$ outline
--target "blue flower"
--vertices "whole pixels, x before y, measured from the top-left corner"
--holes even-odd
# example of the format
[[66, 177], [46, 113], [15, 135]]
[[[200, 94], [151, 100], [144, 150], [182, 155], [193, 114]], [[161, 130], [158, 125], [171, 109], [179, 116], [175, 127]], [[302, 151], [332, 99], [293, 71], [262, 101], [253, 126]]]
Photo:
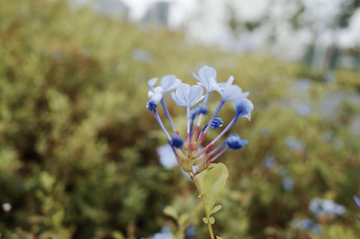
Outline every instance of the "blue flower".
[[216, 81], [217, 74], [215, 69], [211, 67], [207, 66], [205, 66], [201, 68], [199, 72], [199, 77], [194, 74], [196, 73], [193, 73], [193, 76], [199, 81], [201, 81], [197, 84], [202, 86], [208, 91], [206, 92], [210, 92], [214, 90], [215, 89], [213, 84], [211, 84], [211, 81]]
[[288, 191], [292, 191], [294, 188], [294, 182], [292, 178], [290, 177], [285, 177], [283, 180], [282, 184], [284, 189], [284, 190]]
[[[169, 228], [167, 227], [163, 227], [160, 232], [156, 233], [153, 237], [146, 238], [149, 239], [173, 239], [172, 235]], [[141, 239], [143, 239], [142, 237]]]
[[176, 92], [172, 92], [171, 96], [176, 103], [176, 104], [180, 106], [191, 107], [195, 105], [205, 97], [201, 94], [203, 94], [203, 90], [201, 86], [197, 85], [191, 86], [187, 84], [182, 83], [177, 89]]
[[244, 117], [249, 118], [247, 119], [251, 120], [251, 113], [250, 113], [254, 108], [254, 106], [252, 102], [246, 98], [243, 99], [234, 101], [235, 114], [236, 120], [241, 118]]
[[242, 89], [237, 85], [232, 85], [234, 78], [233, 76], [230, 76], [226, 83], [221, 83], [217, 84], [217, 83], [214, 79], [210, 79], [211, 88], [212, 87], [217, 91], [218, 91], [221, 96], [221, 98], [223, 102], [230, 101], [241, 100], [245, 98], [249, 95], [249, 92], [242, 92]]
[[190, 115], [190, 119], [194, 120], [197, 115], [202, 114], [206, 114], [208, 113], [208, 109], [207, 108], [203, 106], [198, 106], [200, 107], [197, 107], [192, 110], [191, 109]]
[[321, 229], [320, 225], [315, 223], [310, 219], [302, 219], [304, 220], [293, 219], [291, 222], [292, 226], [300, 229], [307, 230], [311, 230], [316, 234], [320, 234], [321, 230]]
[[146, 105], [147, 109], [150, 111], [156, 111], [156, 107], [157, 105], [151, 102], [148, 102]]
[[[360, 210], [360, 199], [356, 196], [354, 195], [353, 197], [355, 202], [359, 208]], [[360, 220], [360, 215], [357, 215], [358, 220]]]
[[346, 211], [344, 206], [340, 205], [337, 204], [330, 200], [314, 198], [315, 199], [312, 199], [309, 206], [309, 210], [313, 213], [314, 213], [316, 217], [320, 217], [326, 215], [336, 215], [340, 216], [344, 214], [345, 212]]
[[168, 144], [167, 144], [157, 148], [157, 152], [160, 158], [159, 159], [160, 164], [166, 169], [170, 169], [174, 167], [178, 166], [178, 161], [177, 163], [176, 157], [170, 145]]
[[215, 129], [219, 127], [222, 127], [223, 124], [223, 120], [220, 118], [218, 117], [214, 119], [210, 127], [211, 129]]
[[184, 140], [179, 136], [175, 134], [172, 137], [172, 139], [170, 143], [173, 146], [177, 148], [181, 148], [184, 142]]
[[227, 142], [227, 146], [230, 148], [235, 150], [243, 148], [244, 145], [248, 144], [248, 141], [246, 140], [241, 139], [237, 134], [232, 134], [228, 137]]
[[161, 86], [159, 86], [155, 88], [153, 87], [156, 83], [158, 79], [159, 78], [153, 78], [148, 81], [148, 86], [150, 90], [148, 93], [148, 97], [150, 100], [150, 102], [155, 104], [156, 105], [160, 102], [165, 92], [170, 91], [177, 89], [180, 85], [181, 84], [181, 80], [177, 79], [175, 75], [167, 75], [161, 78]]
[[264, 160], [262, 164], [265, 169], [271, 169], [275, 167], [276, 167], [276, 161], [274, 157], [272, 156], [267, 155]]

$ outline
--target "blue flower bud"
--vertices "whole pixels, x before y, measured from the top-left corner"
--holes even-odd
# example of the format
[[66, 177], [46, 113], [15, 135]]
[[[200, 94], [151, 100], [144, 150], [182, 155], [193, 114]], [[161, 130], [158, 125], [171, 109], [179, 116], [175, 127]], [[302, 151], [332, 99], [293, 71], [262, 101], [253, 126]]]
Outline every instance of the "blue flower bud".
[[208, 113], [208, 109], [206, 107], [202, 106], [198, 107], [197, 107], [192, 110], [191, 111], [190, 115], [190, 119], [194, 120], [197, 115], [202, 114], [206, 114]]
[[230, 148], [235, 150], [243, 148], [244, 145], [248, 144], [248, 141], [246, 140], [241, 139], [237, 134], [232, 134], [228, 137], [227, 142], [227, 146]]
[[157, 105], [151, 102], [148, 102], [146, 105], [147, 109], [150, 111], [156, 111], [156, 107]]
[[[223, 120], [222, 119], [217, 117], [217, 118], [214, 119], [210, 127], [211, 129], [215, 129], [222, 126], [223, 122]], [[202, 132], [205, 130], [209, 123], [208, 123], [203, 127]]]
[[184, 140], [179, 136], [175, 134], [172, 137], [172, 139], [170, 143], [169, 141], [170, 145], [171, 145], [177, 148], [182, 148], [182, 147]]

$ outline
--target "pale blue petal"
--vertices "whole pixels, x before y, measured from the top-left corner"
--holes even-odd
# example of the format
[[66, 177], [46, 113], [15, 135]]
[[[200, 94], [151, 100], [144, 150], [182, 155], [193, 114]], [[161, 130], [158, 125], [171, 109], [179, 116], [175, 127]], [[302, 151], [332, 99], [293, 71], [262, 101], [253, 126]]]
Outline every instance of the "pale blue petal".
[[148, 81], [148, 86], [151, 91], [155, 90], [154, 89], [153, 87], [156, 83], [158, 79], [159, 78], [153, 78]]
[[163, 77], [162, 76], [161, 82], [161, 86], [163, 89], [162, 93], [169, 91], [175, 90], [176, 89], [180, 86], [181, 82], [181, 80], [177, 79], [175, 75], [167, 75]]
[[206, 97], [204, 96], [206, 95], [202, 96], [197, 100], [196, 101], [191, 103], [190, 106], [191, 107], [195, 105]]
[[239, 100], [234, 101], [235, 114], [236, 120], [240, 118], [246, 117], [247, 118], [250, 120], [251, 120], [251, 116], [250, 112], [254, 109], [254, 106], [252, 102], [246, 98]]
[[234, 77], [232, 76], [230, 76], [227, 81], [227, 83], [226, 81], [227, 86], [233, 85], [232, 84], [234, 80]]
[[202, 84], [206, 90], [210, 92], [212, 90], [211, 87], [211, 79], [215, 80], [216, 81], [217, 74], [215, 69], [211, 67], [207, 66], [205, 66], [201, 68], [199, 72], [199, 78], [201, 79], [198, 79]]
[[174, 91], [173, 93], [172, 91], [171, 96], [176, 103], [177, 105], [182, 106], [186, 106], [186, 104], [185, 104], [179, 100]]
[[189, 99], [189, 103], [190, 107], [194, 106], [202, 97], [203, 91], [202, 87], [198, 85], [195, 85], [191, 87], [190, 92]]
[[223, 88], [217, 91], [220, 93], [220, 94], [223, 101], [231, 101], [240, 100], [247, 97], [249, 94], [249, 92], [245, 92], [243, 93], [241, 88], [239, 86], [235, 85], [231, 85], [226, 88]]
[[185, 84], [183, 83], [177, 88], [176, 93], [177, 99], [181, 102], [186, 106], [188, 105], [189, 101], [190, 90], [191, 88], [189, 84]]

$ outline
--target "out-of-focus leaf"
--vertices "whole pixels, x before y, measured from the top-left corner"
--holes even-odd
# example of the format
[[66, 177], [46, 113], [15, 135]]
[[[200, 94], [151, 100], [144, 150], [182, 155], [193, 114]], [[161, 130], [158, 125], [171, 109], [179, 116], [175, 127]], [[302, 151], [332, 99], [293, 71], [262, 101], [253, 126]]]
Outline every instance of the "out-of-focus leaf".
[[216, 206], [211, 210], [210, 215], [220, 210], [222, 207], [221, 205], [218, 205]]
[[209, 220], [211, 224], [214, 224], [215, 222], [215, 218], [214, 217], [210, 217]]
[[204, 223], [207, 224], [208, 224], [208, 219], [204, 217], [203, 220]]
[[176, 220], [178, 220], [178, 213], [174, 207], [170, 206], [166, 206], [163, 211], [164, 214], [173, 218]]
[[185, 214], [181, 214], [178, 221], [179, 225], [179, 226], [183, 226], [189, 217], [190, 215], [187, 213], [183, 213]]

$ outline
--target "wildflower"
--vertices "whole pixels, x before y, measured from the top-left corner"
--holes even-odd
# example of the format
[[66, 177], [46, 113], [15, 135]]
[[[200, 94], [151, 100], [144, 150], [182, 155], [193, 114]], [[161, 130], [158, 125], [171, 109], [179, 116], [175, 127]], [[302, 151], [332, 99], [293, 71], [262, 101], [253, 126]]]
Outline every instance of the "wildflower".
[[270, 156], [271, 154], [270, 155], [266, 155], [266, 156], [262, 164], [265, 169], [271, 169], [276, 167], [276, 161], [274, 157], [272, 156]]
[[248, 144], [248, 141], [246, 140], [241, 139], [237, 134], [232, 134], [228, 137], [227, 142], [227, 146], [230, 148], [235, 150], [243, 148], [244, 145]]
[[[360, 210], [360, 199], [356, 196], [354, 195], [353, 197], [355, 202], [359, 208]], [[360, 221], [360, 215], [357, 215], [358, 220]]]
[[175, 154], [174, 153], [171, 146], [168, 144], [167, 144], [157, 148], [157, 152], [160, 158], [159, 159], [160, 164], [166, 169], [170, 169], [178, 165]]
[[236, 120], [244, 117], [249, 118], [247, 119], [251, 120], [251, 113], [250, 113], [253, 109], [254, 107], [252, 102], [246, 98], [243, 99], [234, 101], [235, 115]]
[[315, 223], [310, 219], [302, 219], [304, 220], [293, 219], [291, 223], [292, 226], [303, 230], [312, 230], [312, 232], [316, 234], [320, 234], [321, 230], [321, 228], [319, 224]]
[[171, 91], [178, 88], [181, 84], [181, 80], [177, 79], [174, 75], [167, 75], [161, 78], [161, 86], [155, 87], [156, 88], [152, 87], [157, 83], [158, 78], [153, 78], [148, 81], [148, 86], [150, 90], [148, 93], [148, 97], [150, 100], [150, 102], [155, 104], [156, 105], [162, 100], [164, 92]]
[[249, 94], [249, 92], [245, 92], [243, 93], [241, 88], [240, 87], [236, 85], [232, 85], [234, 78], [233, 76], [230, 76], [226, 83], [222, 83], [216, 84], [218, 83], [214, 80], [210, 80], [211, 84], [212, 87], [217, 91], [218, 91], [221, 96], [222, 102], [230, 101], [234, 101], [239, 100], [246, 98]]
[[156, 104], [152, 103], [153, 102], [148, 102], [146, 105], [147, 109], [150, 111], [156, 111]]
[[173, 91], [171, 95], [177, 105], [182, 106], [189, 107], [189, 108], [195, 105], [205, 97], [202, 95], [203, 91], [202, 87], [197, 85], [190, 87], [190, 85], [182, 83], [177, 89], [175, 94]]
[[282, 183], [284, 190], [288, 191], [292, 191], [294, 188], [294, 182], [292, 178], [288, 176], [284, 178]]
[[203, 86], [209, 93], [215, 89], [213, 84], [210, 82], [214, 80], [216, 82], [217, 73], [215, 69], [211, 67], [207, 66], [205, 66], [201, 68], [199, 72], [199, 77], [194, 74], [196, 73], [193, 73], [193, 76], [199, 81], [201, 81], [197, 84]]
[[313, 213], [314, 213], [316, 217], [319, 217], [317, 218], [327, 215], [333, 216], [332, 215], [342, 216], [345, 212], [346, 211], [344, 206], [336, 204], [332, 200], [313, 198], [315, 199], [312, 199], [309, 206], [309, 210]]
[[[153, 237], [146, 238], [149, 239], [173, 239], [172, 235], [169, 228], [167, 227], [163, 227], [160, 232], [156, 233]], [[141, 239], [143, 239], [142, 237]]]

